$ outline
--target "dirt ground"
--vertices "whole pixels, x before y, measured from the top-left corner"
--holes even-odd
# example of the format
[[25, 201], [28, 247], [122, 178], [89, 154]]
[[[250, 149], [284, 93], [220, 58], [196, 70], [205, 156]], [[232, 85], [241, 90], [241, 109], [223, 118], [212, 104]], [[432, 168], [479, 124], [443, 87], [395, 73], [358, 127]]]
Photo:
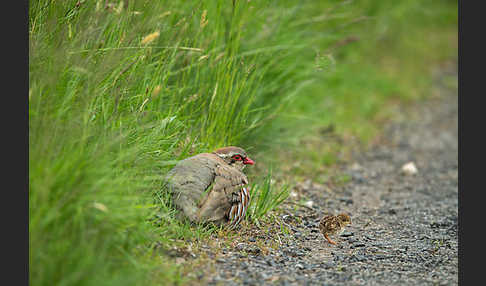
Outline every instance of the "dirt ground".
[[[397, 119], [388, 125], [381, 140], [368, 151], [355, 153], [352, 162], [340, 167], [340, 171], [351, 178], [350, 182], [332, 189], [308, 180], [299, 184], [294, 191], [297, 196], [303, 195], [313, 201], [312, 207], [295, 207], [291, 197], [273, 227], [260, 230], [256, 228], [250, 229], [229, 247], [223, 246], [216, 253], [213, 246], [201, 247], [214, 264], [207, 264], [198, 275], [198, 283], [213, 285], [445, 285], [458, 285], [458, 101], [457, 88], [446, 84], [445, 78], [457, 78], [457, 72], [442, 72], [437, 81], [440, 92], [426, 101], [418, 103], [411, 108], [397, 108]], [[320, 219], [324, 214], [345, 212], [351, 215], [352, 223], [342, 234], [332, 237], [339, 245], [330, 245], [319, 232], [318, 225]], [[416, 166], [417, 174], [406, 174], [401, 168], [410, 161]], [[219, 243], [216, 237], [213, 243]]]

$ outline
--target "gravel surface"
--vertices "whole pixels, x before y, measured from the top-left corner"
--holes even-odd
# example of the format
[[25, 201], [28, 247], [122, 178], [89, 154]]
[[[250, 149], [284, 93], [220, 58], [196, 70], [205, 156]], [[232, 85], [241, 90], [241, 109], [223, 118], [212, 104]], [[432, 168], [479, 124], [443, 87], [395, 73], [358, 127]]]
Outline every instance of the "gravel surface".
[[[341, 173], [349, 175], [351, 181], [339, 187], [329, 187], [308, 180], [299, 184], [295, 191], [299, 196], [303, 195], [313, 201], [312, 207], [300, 207], [290, 204], [285, 205], [286, 211], [280, 214], [274, 226], [264, 229], [248, 229], [229, 247], [220, 245], [217, 238], [212, 242], [222, 247], [216, 253], [213, 246], [207, 248], [207, 255], [215, 264], [207, 266], [207, 274], [198, 283], [213, 285], [452, 285], [458, 284], [458, 119], [457, 90], [443, 87], [440, 94], [411, 108], [400, 108], [398, 119], [388, 126], [381, 141], [367, 152], [354, 154], [354, 162], [341, 167]], [[345, 212], [351, 214], [352, 224], [340, 235], [331, 236], [339, 245], [330, 245], [317, 230], [319, 221], [323, 214]], [[402, 166], [412, 161], [417, 173], [407, 172], [402, 170]]]

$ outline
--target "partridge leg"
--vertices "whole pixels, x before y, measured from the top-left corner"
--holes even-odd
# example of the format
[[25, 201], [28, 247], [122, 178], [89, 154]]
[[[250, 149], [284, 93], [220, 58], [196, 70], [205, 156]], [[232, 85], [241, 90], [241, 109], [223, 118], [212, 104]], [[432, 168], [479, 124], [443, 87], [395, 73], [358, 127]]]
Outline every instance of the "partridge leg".
[[326, 234], [324, 234], [324, 236], [329, 243], [335, 245], [336, 245], [336, 243], [330, 239], [328, 235]]

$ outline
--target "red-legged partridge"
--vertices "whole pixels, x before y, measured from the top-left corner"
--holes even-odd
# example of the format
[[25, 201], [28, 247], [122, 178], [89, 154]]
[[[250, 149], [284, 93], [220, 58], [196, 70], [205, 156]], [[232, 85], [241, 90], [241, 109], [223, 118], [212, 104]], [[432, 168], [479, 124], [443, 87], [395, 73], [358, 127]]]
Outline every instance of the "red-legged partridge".
[[254, 161], [250, 159], [241, 147], [229, 146], [218, 149], [211, 153], [202, 153], [179, 161], [176, 165], [167, 175], [168, 188], [172, 195], [174, 204], [180, 211], [180, 215], [196, 223], [212, 222], [217, 225], [226, 224], [233, 226], [238, 225], [244, 217], [250, 200], [250, 194], [247, 187], [248, 183], [247, 177], [242, 171], [246, 165], [253, 165]]
[[329, 243], [333, 244], [337, 244], [329, 238], [329, 235], [336, 234], [338, 234], [343, 231], [345, 226], [351, 223], [351, 219], [350, 219], [349, 215], [343, 213], [336, 216], [334, 215], [329, 215], [322, 218], [319, 224], [319, 228], [321, 232]]

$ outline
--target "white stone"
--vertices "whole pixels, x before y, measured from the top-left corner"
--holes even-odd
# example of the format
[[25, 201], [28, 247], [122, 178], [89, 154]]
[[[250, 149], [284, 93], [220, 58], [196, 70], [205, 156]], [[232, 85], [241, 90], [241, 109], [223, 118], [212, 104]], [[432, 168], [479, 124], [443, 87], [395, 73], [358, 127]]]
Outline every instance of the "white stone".
[[413, 162], [409, 162], [402, 166], [402, 172], [407, 175], [414, 175], [418, 173], [418, 170], [416, 166]]
[[362, 170], [362, 166], [356, 162], [351, 165], [351, 170], [356, 171], [360, 170], [361, 168]]
[[304, 205], [310, 208], [312, 208], [312, 207], [314, 203], [312, 200], [310, 200], [306, 202], [305, 201]]

